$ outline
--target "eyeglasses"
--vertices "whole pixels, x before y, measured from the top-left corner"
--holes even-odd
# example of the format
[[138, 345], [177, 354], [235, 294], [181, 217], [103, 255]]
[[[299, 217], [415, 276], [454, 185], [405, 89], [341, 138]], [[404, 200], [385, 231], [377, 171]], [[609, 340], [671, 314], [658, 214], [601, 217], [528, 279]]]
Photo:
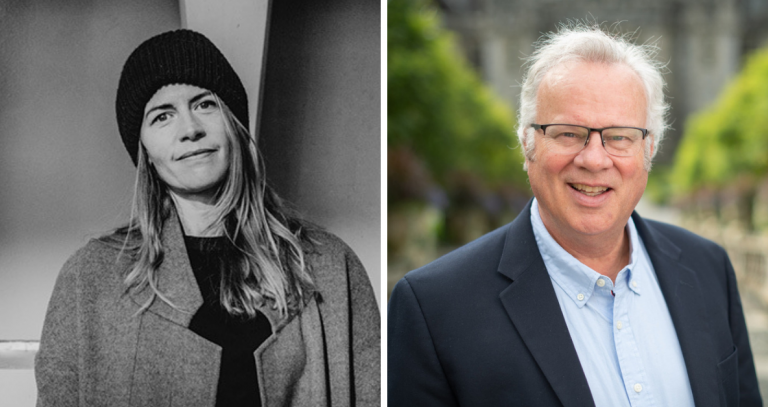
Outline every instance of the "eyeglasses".
[[551, 147], [561, 154], [574, 154], [579, 152], [588, 144], [591, 133], [596, 131], [600, 134], [603, 146], [608, 154], [622, 157], [635, 155], [642, 145], [642, 141], [647, 136], [648, 130], [634, 127], [609, 127], [599, 129], [576, 125], [564, 124], [548, 124], [544, 125], [530, 124], [536, 130], [542, 130], [546, 138], [551, 141]]

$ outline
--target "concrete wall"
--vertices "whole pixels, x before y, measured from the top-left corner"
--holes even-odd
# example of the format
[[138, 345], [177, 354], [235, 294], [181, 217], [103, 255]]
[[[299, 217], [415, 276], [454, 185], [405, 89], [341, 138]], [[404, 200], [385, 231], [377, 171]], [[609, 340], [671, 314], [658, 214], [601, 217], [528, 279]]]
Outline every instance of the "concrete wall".
[[[45, 311], [56, 276], [66, 259], [90, 237], [120, 225], [128, 219], [134, 168], [120, 140], [115, 119], [114, 100], [121, 67], [130, 52], [142, 41], [154, 34], [180, 27], [179, 9], [177, 0], [156, 1], [88, 0], [12, 0], [0, 2], [0, 138], [0, 272], [0, 340], [39, 339]], [[34, 405], [35, 390], [32, 370], [0, 370], [0, 404], [11, 406]]]
[[0, 226], [0, 339], [39, 339], [45, 309], [55, 278], [67, 257], [90, 238], [124, 223], [128, 219], [135, 170], [120, 140], [115, 117], [114, 100], [122, 64], [133, 49], [149, 36], [180, 26], [177, 1], [79, 1], [29, 0], [5, 2], [0, 10], [0, 132], [3, 146], [0, 150]]

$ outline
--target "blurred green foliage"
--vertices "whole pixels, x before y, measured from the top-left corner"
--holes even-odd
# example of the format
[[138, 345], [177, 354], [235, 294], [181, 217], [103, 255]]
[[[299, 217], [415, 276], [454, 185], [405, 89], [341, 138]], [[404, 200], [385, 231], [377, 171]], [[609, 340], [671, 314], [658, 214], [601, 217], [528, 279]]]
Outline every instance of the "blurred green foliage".
[[671, 186], [670, 190], [677, 196], [689, 195], [703, 189], [718, 190], [731, 186], [735, 183], [739, 184], [741, 189], [747, 191], [753, 189], [765, 178], [768, 171], [768, 49], [763, 49], [751, 55], [742, 71], [727, 87], [716, 102], [708, 108], [694, 115], [688, 120], [683, 138], [676, 154], [675, 163], [669, 175]]
[[451, 179], [456, 173], [473, 174], [473, 179], [491, 189], [513, 186], [522, 191], [527, 191], [527, 175], [522, 169], [522, 158], [515, 132], [515, 116], [512, 110], [489, 90], [481, 81], [459, 52], [454, 37], [442, 27], [438, 11], [426, 0], [390, 0], [388, 4], [388, 144], [390, 151], [409, 150], [423, 162], [432, 178], [444, 188], [450, 190]]

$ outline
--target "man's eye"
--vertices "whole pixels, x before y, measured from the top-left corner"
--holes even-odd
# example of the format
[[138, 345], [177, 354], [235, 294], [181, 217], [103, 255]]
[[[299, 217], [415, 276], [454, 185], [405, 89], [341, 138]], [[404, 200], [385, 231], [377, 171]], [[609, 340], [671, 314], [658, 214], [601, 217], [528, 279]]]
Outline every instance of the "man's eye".
[[632, 140], [633, 139], [627, 136], [617, 135], [612, 136], [608, 137], [606, 141], [617, 142], [631, 142]]
[[576, 138], [579, 136], [575, 133], [565, 132], [566, 133], [562, 133], [558, 136], [562, 137], [569, 138]]

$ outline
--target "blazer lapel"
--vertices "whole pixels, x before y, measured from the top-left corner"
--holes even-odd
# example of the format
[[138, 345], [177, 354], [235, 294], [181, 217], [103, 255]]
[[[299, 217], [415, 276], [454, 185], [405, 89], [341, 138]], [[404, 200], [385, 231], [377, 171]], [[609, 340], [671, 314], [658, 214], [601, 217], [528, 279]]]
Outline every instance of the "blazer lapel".
[[716, 405], [719, 403], [717, 373], [713, 345], [709, 339], [709, 331], [706, 309], [700, 283], [695, 271], [687, 267], [681, 262], [682, 250], [674, 243], [654, 229], [652, 224], [647, 223], [635, 212], [632, 216], [639, 234], [648, 253], [657, 277], [678, 337], [696, 406]]
[[512, 322], [560, 400], [564, 406], [577, 406], [594, 405], [594, 401], [563, 316], [552, 284], [536, 243], [530, 220], [531, 202], [509, 227], [498, 270], [513, 281], [500, 295], [501, 301]]
[[[148, 311], [182, 326], [187, 327], [198, 308], [203, 305], [203, 299], [198, 287], [194, 274], [189, 263], [181, 226], [176, 213], [172, 212], [163, 225], [161, 240], [164, 253], [162, 263], [157, 271], [158, 289], [176, 308], [171, 306], [160, 298], [155, 298]], [[141, 306], [145, 304], [151, 297], [152, 289], [148, 286], [139, 292], [132, 290], [130, 294], [134, 302]]]

